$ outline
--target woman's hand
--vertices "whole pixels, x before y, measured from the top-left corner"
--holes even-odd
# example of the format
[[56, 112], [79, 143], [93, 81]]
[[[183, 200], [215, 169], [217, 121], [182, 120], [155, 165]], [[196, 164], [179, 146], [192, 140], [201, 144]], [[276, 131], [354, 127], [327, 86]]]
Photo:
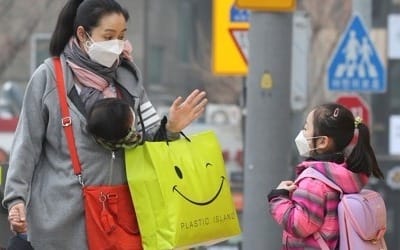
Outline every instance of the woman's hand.
[[290, 192], [294, 191], [297, 187], [294, 183], [293, 181], [287, 180], [288, 181], [283, 181], [275, 188], [278, 189], [285, 189], [289, 191]]
[[24, 203], [21, 202], [14, 205], [10, 208], [8, 218], [10, 225], [11, 231], [18, 233], [23, 233], [27, 231], [26, 215], [25, 211], [25, 207]]
[[207, 102], [206, 96], [206, 92], [195, 89], [184, 101], [182, 97], [176, 98], [169, 110], [168, 120], [166, 125], [166, 129], [171, 132], [180, 132], [191, 123], [199, 117], [201, 116], [205, 109]]

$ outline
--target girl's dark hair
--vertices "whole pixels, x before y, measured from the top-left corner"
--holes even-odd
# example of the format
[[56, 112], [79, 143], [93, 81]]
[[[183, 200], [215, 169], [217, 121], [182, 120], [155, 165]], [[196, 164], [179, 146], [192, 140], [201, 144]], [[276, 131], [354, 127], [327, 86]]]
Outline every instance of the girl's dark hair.
[[131, 127], [132, 121], [131, 109], [128, 103], [121, 99], [115, 98], [104, 98], [95, 102], [93, 106], [89, 111], [87, 117], [87, 130], [93, 135], [109, 141], [117, 141], [125, 137], [129, 132]]
[[[352, 141], [356, 127], [355, 123], [355, 119], [351, 111], [339, 104], [333, 103], [329, 103], [315, 107], [313, 117], [314, 136], [326, 136], [331, 137], [334, 143], [334, 147], [330, 153], [343, 152], [348, 145]], [[378, 178], [383, 178], [383, 174], [379, 168], [375, 155], [370, 143], [370, 133], [368, 127], [362, 123], [357, 124], [358, 131], [358, 139], [356, 144], [350, 155], [346, 158], [346, 162], [350, 171], [357, 173], [363, 172], [369, 176], [372, 175]]]
[[51, 56], [60, 56], [71, 37], [76, 35], [76, 28], [82, 25], [89, 34], [93, 28], [98, 27], [100, 19], [106, 15], [113, 13], [117, 13], [122, 14], [127, 22], [129, 19], [129, 14], [126, 9], [122, 8], [120, 4], [114, 0], [68, 0], [68, 1], [61, 11], [58, 17], [57, 23], [56, 25], [50, 41], [49, 51]]

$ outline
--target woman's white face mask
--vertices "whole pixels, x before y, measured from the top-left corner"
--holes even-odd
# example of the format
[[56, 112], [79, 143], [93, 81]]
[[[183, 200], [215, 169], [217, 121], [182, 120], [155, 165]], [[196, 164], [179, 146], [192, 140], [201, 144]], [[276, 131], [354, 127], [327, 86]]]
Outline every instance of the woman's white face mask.
[[315, 138], [324, 137], [322, 136], [312, 137], [306, 138], [304, 135], [304, 133], [302, 129], [298, 134], [295, 139], [295, 143], [300, 156], [307, 157], [309, 157], [312, 150], [316, 150], [318, 148], [310, 148], [309, 143], [308, 141]]
[[110, 68], [114, 64], [121, 54], [124, 48], [124, 45], [125, 41], [117, 39], [97, 42], [93, 41], [93, 39], [87, 34], [91, 41], [86, 43], [87, 50], [88, 56], [89, 54], [90, 59], [106, 67]]

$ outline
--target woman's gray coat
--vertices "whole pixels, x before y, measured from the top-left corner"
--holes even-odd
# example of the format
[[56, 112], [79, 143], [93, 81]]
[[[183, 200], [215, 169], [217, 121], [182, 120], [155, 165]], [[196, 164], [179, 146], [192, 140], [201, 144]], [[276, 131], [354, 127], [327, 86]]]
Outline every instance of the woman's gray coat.
[[[24, 101], [11, 152], [9, 170], [7, 175], [3, 205], [9, 208], [18, 202], [24, 202], [27, 206], [28, 235], [35, 249], [46, 250], [62, 249], [81, 250], [87, 249], [81, 186], [74, 174], [64, 132], [61, 126], [61, 117], [52, 59], [47, 59], [33, 74], [26, 90]], [[113, 171], [110, 171], [111, 152], [98, 145], [85, 129], [86, 119], [69, 97], [68, 100], [76, 145], [83, 172], [83, 179], [86, 185], [108, 184], [110, 172], [112, 172], [111, 184], [117, 184], [126, 183], [126, 177], [122, 150], [117, 152]], [[117, 74], [119, 82], [135, 100], [136, 106], [140, 103], [147, 106], [151, 104], [148, 100], [141, 82], [137, 80], [131, 72], [120, 67]], [[75, 82], [71, 71], [62, 56], [62, 64], [64, 71], [64, 79], [68, 93], [73, 89]], [[158, 129], [159, 119], [156, 121], [145, 121], [146, 131], [153, 132]]]

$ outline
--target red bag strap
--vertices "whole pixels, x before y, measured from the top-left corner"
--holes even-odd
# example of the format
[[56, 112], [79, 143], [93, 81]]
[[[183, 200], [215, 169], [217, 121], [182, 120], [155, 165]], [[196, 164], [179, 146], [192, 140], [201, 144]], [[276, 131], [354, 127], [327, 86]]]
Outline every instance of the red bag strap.
[[64, 79], [61, 62], [59, 57], [53, 57], [53, 61], [55, 69], [56, 82], [57, 90], [59, 97], [61, 113], [62, 118], [61, 119], [61, 123], [64, 130], [66, 136], [67, 142], [71, 157], [74, 173], [78, 178], [81, 184], [83, 185], [81, 174], [81, 166], [77, 152], [73, 131], [72, 123], [72, 119], [69, 113], [68, 105], [67, 103]]

